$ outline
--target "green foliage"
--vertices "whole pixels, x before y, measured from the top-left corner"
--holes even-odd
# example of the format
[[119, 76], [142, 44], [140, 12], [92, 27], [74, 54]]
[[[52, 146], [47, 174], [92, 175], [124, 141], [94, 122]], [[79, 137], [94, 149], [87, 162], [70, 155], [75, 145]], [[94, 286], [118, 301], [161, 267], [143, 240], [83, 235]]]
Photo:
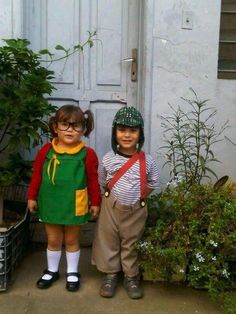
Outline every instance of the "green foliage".
[[[216, 296], [224, 302], [224, 306], [228, 309], [224, 301], [224, 295], [226, 290], [236, 286], [236, 243], [236, 198], [230, 186], [222, 187], [216, 190], [212, 184], [203, 185], [193, 184], [186, 192], [186, 187], [184, 183], [180, 183], [174, 188], [168, 188], [158, 195], [151, 196], [148, 202], [149, 213], [148, 224], [142, 239], [137, 246], [140, 256], [140, 264], [142, 268], [150, 274], [154, 275], [153, 280], [158, 280], [162, 279], [171, 281], [180, 278], [185, 279], [188, 285], [195, 288], [202, 288], [207, 289], [212, 297]], [[228, 305], [234, 301], [228, 295], [227, 299]]]
[[28, 183], [32, 170], [32, 162], [27, 160], [24, 160], [20, 154], [18, 153], [14, 153], [16, 154], [10, 154], [8, 157], [8, 161], [4, 164], [5, 165], [0, 167], [0, 175], [1, 173], [0, 180], [0, 186], [2, 185], [6, 185], [19, 184], [19, 182], [23, 182]]
[[[0, 47], [0, 155], [4, 153], [11, 154], [10, 165], [14, 159], [14, 154], [17, 162], [19, 159], [19, 149], [30, 150], [31, 146], [35, 146], [39, 144], [43, 135], [47, 134], [48, 130], [47, 124], [44, 118], [54, 112], [55, 108], [46, 100], [45, 95], [50, 95], [54, 88], [50, 81], [53, 76], [53, 72], [40, 65], [40, 55], [33, 52], [29, 47], [30, 42], [25, 39], [6, 39], [4, 46]], [[6, 165], [6, 168], [1, 167], [1, 183], [7, 182], [14, 183], [13, 177], [16, 178], [17, 171], [14, 167]], [[19, 168], [20, 173], [24, 170]], [[25, 167], [21, 162], [21, 166]], [[19, 162], [17, 165], [20, 166]]]
[[186, 188], [195, 183], [200, 184], [203, 178], [210, 178], [210, 176], [217, 176], [210, 166], [213, 162], [218, 162], [213, 151], [213, 146], [221, 140], [220, 136], [227, 126], [227, 121], [217, 132], [215, 125], [216, 110], [208, 106], [208, 100], [199, 100], [195, 92], [191, 88], [194, 98], [192, 99], [188, 99], [182, 98], [190, 108], [187, 112], [178, 105], [177, 109], [170, 105], [173, 114], [166, 116], [162, 116], [162, 124], [165, 143], [165, 145], [161, 148], [164, 149], [167, 160], [164, 166], [167, 165], [170, 167], [170, 175], [172, 179], [177, 176], [181, 177], [186, 181]]
[[33, 139], [33, 144], [37, 145], [40, 141], [41, 133], [39, 135], [38, 130], [43, 131], [43, 133], [47, 132], [47, 125], [43, 118], [54, 111], [54, 107], [48, 103], [44, 96], [46, 94], [50, 94], [54, 88], [49, 81], [53, 76], [53, 72], [48, 70], [40, 65], [39, 56], [28, 48], [29, 42], [24, 39], [8, 39], [5, 46], [0, 47], [0, 128], [1, 135], [0, 142], [0, 153], [7, 149], [15, 152], [21, 144], [25, 149], [30, 150], [31, 139]]
[[[236, 312], [236, 295], [231, 292], [224, 292], [226, 293], [222, 293], [221, 298], [222, 299], [220, 299], [223, 305], [222, 307], [225, 312], [225, 313], [230, 314], [235, 314]], [[216, 297], [218, 297], [217, 295]]]

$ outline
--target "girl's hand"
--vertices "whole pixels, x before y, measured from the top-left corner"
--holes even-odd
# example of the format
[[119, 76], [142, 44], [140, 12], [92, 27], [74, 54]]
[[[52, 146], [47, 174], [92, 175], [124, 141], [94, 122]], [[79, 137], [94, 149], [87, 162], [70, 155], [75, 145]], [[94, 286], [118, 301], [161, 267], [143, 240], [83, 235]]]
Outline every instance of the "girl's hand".
[[35, 213], [37, 210], [37, 202], [34, 200], [28, 200], [27, 205], [28, 210], [32, 213]]
[[91, 206], [90, 208], [90, 212], [94, 218], [97, 218], [100, 211], [100, 207], [98, 206]]

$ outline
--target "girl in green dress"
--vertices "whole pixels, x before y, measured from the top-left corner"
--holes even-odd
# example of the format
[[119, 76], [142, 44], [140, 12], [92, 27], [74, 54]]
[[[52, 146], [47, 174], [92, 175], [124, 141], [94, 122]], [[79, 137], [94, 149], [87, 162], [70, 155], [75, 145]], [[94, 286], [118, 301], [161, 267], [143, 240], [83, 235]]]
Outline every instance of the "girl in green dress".
[[38, 153], [34, 162], [33, 173], [28, 193], [28, 208], [31, 213], [37, 211], [40, 218], [45, 224], [45, 228], [48, 242], [47, 249], [47, 268], [37, 282], [38, 288], [44, 289], [50, 287], [52, 283], [59, 279], [59, 264], [61, 256], [63, 241], [65, 246], [67, 265], [67, 273], [66, 288], [70, 291], [77, 291], [80, 284], [80, 276], [78, 269], [80, 255], [79, 234], [80, 225], [87, 222], [91, 214], [96, 217], [99, 212], [100, 200], [101, 202], [97, 171], [98, 167], [98, 159], [94, 150], [86, 146], [82, 139], [82, 135], [88, 136], [93, 129], [93, 116], [90, 110], [83, 112], [79, 107], [71, 105], [64, 105], [56, 112], [55, 116], [50, 118], [49, 125], [53, 138], [51, 142], [44, 145]]

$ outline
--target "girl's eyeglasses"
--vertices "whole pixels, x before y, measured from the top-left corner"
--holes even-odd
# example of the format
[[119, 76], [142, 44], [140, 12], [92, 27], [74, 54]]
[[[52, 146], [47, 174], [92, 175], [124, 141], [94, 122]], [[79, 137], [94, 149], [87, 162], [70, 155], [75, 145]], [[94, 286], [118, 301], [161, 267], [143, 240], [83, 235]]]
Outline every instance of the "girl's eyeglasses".
[[83, 131], [83, 130], [80, 123], [74, 122], [70, 123], [72, 122], [67, 122], [59, 121], [57, 124], [58, 129], [61, 131], [65, 131], [69, 129], [71, 125], [72, 129], [79, 133]]

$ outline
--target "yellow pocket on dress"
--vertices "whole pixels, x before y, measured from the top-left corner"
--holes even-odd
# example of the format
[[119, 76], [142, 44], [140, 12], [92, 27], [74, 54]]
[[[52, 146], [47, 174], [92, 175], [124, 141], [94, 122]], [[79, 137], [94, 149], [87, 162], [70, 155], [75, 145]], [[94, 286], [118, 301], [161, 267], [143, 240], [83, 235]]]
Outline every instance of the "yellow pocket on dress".
[[84, 215], [88, 213], [88, 195], [87, 188], [79, 190], [76, 190], [76, 203], [75, 214], [76, 216], [80, 216]]

